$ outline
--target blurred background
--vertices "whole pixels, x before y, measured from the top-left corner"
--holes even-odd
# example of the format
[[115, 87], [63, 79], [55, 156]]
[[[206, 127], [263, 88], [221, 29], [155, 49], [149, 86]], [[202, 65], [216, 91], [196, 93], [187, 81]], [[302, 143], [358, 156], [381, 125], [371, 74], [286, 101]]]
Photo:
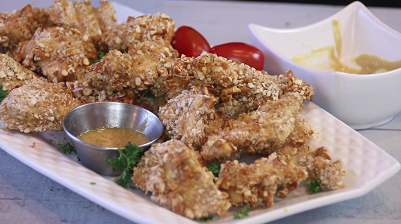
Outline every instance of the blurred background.
[[[248, 1], [261, 2], [267, 2], [296, 3], [320, 4], [337, 5], [347, 5], [355, 1], [351, 0], [274, 0], [249, 0]], [[359, 0], [366, 6], [370, 6], [389, 7], [401, 7], [401, 1], [399, 0]], [[241, 1], [247, 1], [247, 0], [238, 0]]]

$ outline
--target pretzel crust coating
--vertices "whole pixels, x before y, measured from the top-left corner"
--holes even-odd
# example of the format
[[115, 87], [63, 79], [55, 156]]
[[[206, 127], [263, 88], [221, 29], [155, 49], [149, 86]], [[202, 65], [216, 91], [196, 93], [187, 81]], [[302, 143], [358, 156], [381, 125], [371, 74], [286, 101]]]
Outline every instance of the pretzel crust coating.
[[251, 164], [239, 163], [237, 160], [233, 161], [228, 161], [221, 165], [221, 169], [216, 184], [220, 190], [228, 193], [230, 201], [233, 205], [240, 206], [245, 202], [250, 208], [261, 207], [271, 207], [274, 203], [274, 195], [284, 197], [290, 192], [296, 189], [302, 181], [306, 179], [308, 175], [305, 168], [297, 166], [291, 162], [287, 162], [279, 157], [274, 153], [267, 158], [260, 158]]
[[341, 161], [337, 160], [336, 161], [332, 160], [328, 153], [327, 149], [323, 147], [314, 150], [308, 145], [304, 144], [300, 146], [294, 146], [290, 144], [286, 144], [285, 146], [277, 150], [277, 155], [281, 156], [284, 160], [288, 162], [292, 162], [307, 169], [309, 174], [309, 181], [316, 178], [320, 185], [323, 190], [332, 190], [341, 188], [343, 183], [343, 179], [345, 175], [345, 171], [342, 167]]
[[2, 102], [0, 106], [0, 119], [2, 127], [9, 129], [18, 130], [25, 133], [34, 132], [43, 132], [47, 130], [56, 131], [62, 131], [62, 121], [65, 115], [72, 109], [80, 105], [80, 104], [76, 99], [72, 97], [71, 91], [67, 89], [59, 84], [44, 82], [40, 83], [36, 82], [29, 82], [29, 83], [18, 88], [12, 90]]
[[19, 63], [12, 58], [4, 54], [0, 54], [0, 85], [2, 85], [2, 89], [10, 91], [15, 88], [17, 88], [30, 82], [47, 82], [46, 80], [40, 77], [35, 73], [25, 68]]
[[39, 66], [43, 74], [50, 82], [61, 82], [75, 80], [86, 68], [97, 55], [97, 51], [88, 36], [73, 28], [69, 29], [65, 29], [61, 27], [51, 27], [47, 28], [39, 28], [36, 32], [33, 38], [29, 42], [27, 47], [23, 48], [27, 52], [20, 52], [26, 55], [22, 63], [22, 65], [32, 70], [37, 70]]
[[[243, 152], [254, 153], [262, 153], [267, 155], [273, 152], [278, 148], [283, 146], [290, 134], [296, 131], [296, 118], [300, 116], [299, 113], [303, 107], [302, 101], [292, 96], [291, 97], [283, 98], [276, 101], [269, 101], [262, 105], [256, 111], [241, 114], [238, 118], [228, 120], [225, 128], [216, 134], [209, 136], [208, 140], [202, 147], [200, 151], [204, 160], [214, 162], [220, 163], [229, 159], [237, 159]], [[305, 141], [310, 138], [308, 135]]]
[[166, 129], [167, 134], [174, 139], [179, 139], [187, 145], [191, 145], [195, 148], [200, 148], [205, 142], [207, 138], [206, 130], [209, 129], [209, 120], [218, 119], [214, 107], [217, 101], [217, 99], [212, 95], [208, 93], [207, 89], [200, 89], [195, 87], [188, 90], [184, 90], [180, 95], [169, 100], [167, 104], [161, 107], [158, 114]]
[[168, 16], [164, 13], [158, 13], [151, 15], [145, 15], [137, 17], [128, 17], [127, 21], [123, 23], [113, 27], [113, 28], [104, 32], [99, 42], [101, 49], [105, 50], [109, 50], [116, 49], [121, 51], [125, 51], [133, 44], [137, 42], [156, 40], [164, 40], [170, 42], [174, 34], [175, 30], [175, 22]]
[[228, 196], [226, 193], [219, 191], [214, 183], [214, 175], [199, 163], [199, 155], [196, 151], [177, 140], [171, 140], [164, 143], [153, 145], [149, 151], [147, 151], [136, 168], [134, 168], [134, 175], [133, 179], [137, 186], [144, 190], [152, 192], [151, 199], [163, 206], [189, 218], [205, 218], [215, 214], [223, 215], [231, 206], [228, 200]]
[[0, 52], [5, 53], [6, 50], [11, 49], [18, 45], [19, 42], [24, 41], [31, 39], [37, 28], [38, 28], [42, 25], [50, 25], [51, 23], [49, 20], [47, 10], [34, 7], [28, 5], [20, 10], [16, 10], [11, 13], [5, 12], [0, 12], [0, 48], [6, 49]]
[[180, 59], [170, 59], [162, 60], [160, 64], [161, 68], [165, 68], [168, 72], [166, 76], [161, 76], [156, 83], [151, 89], [156, 97], [166, 95], [172, 97], [191, 86], [205, 87], [212, 89], [211, 93], [221, 100], [221, 110], [227, 117], [235, 117], [242, 113], [246, 113], [256, 110], [259, 106], [268, 101], [276, 100], [282, 97], [291, 95], [302, 100], [311, 100], [314, 92], [312, 86], [306, 83], [301, 78], [293, 77], [293, 73], [290, 71], [283, 75], [273, 76], [269, 75], [264, 71], [259, 71], [245, 64], [234, 62], [225, 58], [209, 53], [205, 53], [195, 58], [182, 56]]

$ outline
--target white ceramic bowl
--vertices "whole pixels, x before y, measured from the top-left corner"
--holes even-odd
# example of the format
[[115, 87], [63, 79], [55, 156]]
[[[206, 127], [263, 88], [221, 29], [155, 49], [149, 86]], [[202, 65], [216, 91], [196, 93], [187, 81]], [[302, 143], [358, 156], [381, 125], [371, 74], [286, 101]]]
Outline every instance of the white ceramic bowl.
[[362, 54], [376, 55], [388, 61], [401, 60], [401, 34], [392, 29], [379, 20], [360, 2], [353, 2], [342, 10], [328, 18], [308, 26], [292, 29], [276, 29], [253, 24], [249, 25], [251, 43], [265, 53], [265, 70], [271, 75], [283, 73], [288, 70], [292, 70], [294, 75], [303, 79], [315, 88], [314, 102], [350, 126], [355, 129], [365, 129], [383, 124], [391, 120], [393, 116], [401, 111], [401, 68], [390, 71], [366, 75], [362, 75], [331, 71], [327, 72], [319, 71], [302, 66], [292, 61], [294, 57], [300, 54], [309, 54], [312, 50], [335, 45], [332, 22], [334, 20], [339, 20], [342, 45], [340, 60], [345, 63]]

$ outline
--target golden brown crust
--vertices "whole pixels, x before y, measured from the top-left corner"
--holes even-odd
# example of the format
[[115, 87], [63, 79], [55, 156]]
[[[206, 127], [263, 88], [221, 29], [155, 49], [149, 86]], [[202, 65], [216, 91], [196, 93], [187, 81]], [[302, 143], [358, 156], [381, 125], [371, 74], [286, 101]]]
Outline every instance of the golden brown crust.
[[331, 159], [329, 155], [327, 150], [323, 147], [314, 150], [309, 146], [305, 144], [303, 145], [296, 145], [286, 144], [285, 146], [277, 150], [277, 155], [281, 156], [285, 161], [290, 161], [300, 166], [304, 167], [308, 170], [309, 176], [309, 181], [315, 179], [319, 182], [322, 189], [324, 190], [328, 189], [332, 190], [341, 188], [343, 183], [343, 179], [345, 175], [345, 171], [342, 166], [341, 161], [337, 160], [335, 161]]
[[189, 90], [185, 90], [179, 95], [173, 99], [169, 100], [167, 104], [161, 107], [158, 114], [166, 130], [166, 133], [172, 138], [181, 140], [185, 144], [198, 148], [203, 145], [207, 138], [206, 129], [209, 129], [208, 125], [209, 121], [215, 119], [217, 116], [215, 112], [214, 107], [217, 101], [216, 98], [208, 93], [207, 89], [200, 89], [195, 87]]
[[25, 68], [20, 64], [10, 57], [4, 54], [0, 54], [0, 85], [2, 85], [2, 89], [9, 91], [15, 88], [17, 88], [30, 82], [47, 82], [45, 79], [41, 78], [33, 72]]
[[69, 29], [65, 29], [61, 27], [50, 27], [48, 28], [40, 28], [36, 31], [34, 36], [25, 48], [20, 48], [25, 52], [21, 52], [21, 54], [26, 54], [22, 64], [26, 67], [33, 71], [40, 68], [43, 75], [47, 77], [50, 82], [59, 82], [75, 80], [80, 73], [84, 72], [94, 58], [96, 58], [97, 52], [92, 42], [86, 34], [82, 34], [79, 30], [73, 28]]
[[170, 42], [174, 34], [175, 28], [175, 22], [169, 17], [163, 13], [155, 13], [157, 14], [140, 16], [136, 18], [134, 17], [129, 17], [126, 22], [118, 25], [109, 30], [105, 31], [102, 36], [100, 42], [100, 46], [103, 50], [107, 50], [116, 49], [121, 51], [125, 51], [133, 44], [137, 42], [156, 40], [164, 40]]
[[231, 206], [227, 199], [227, 194], [219, 191], [214, 183], [214, 177], [212, 173], [202, 166], [199, 160], [199, 154], [191, 148], [188, 147], [183, 143], [177, 140], [171, 140], [167, 142], [155, 145], [148, 151], [134, 170], [134, 180], [136, 184], [144, 190], [152, 192], [151, 199], [163, 206], [189, 218], [206, 218], [215, 214], [223, 215]]
[[293, 97], [288, 97], [273, 101], [269, 101], [262, 105], [255, 111], [246, 114], [242, 114], [236, 119], [231, 119], [227, 121], [226, 127], [215, 135], [211, 135], [201, 149], [201, 154], [204, 160], [220, 163], [229, 159], [234, 159], [244, 152], [269, 154], [284, 144], [289, 136], [295, 129], [295, 125], [296, 117], [303, 108], [302, 101]]
[[233, 205], [240, 206], [245, 202], [247, 206], [252, 208], [259, 207], [271, 207], [274, 203], [273, 197], [276, 195], [283, 198], [290, 192], [296, 189], [302, 181], [307, 178], [307, 174], [306, 169], [295, 165], [291, 162], [287, 162], [278, 157], [274, 153], [268, 158], [261, 158], [249, 165], [235, 161], [229, 161], [221, 165], [221, 169], [216, 184], [220, 190], [228, 193], [230, 201]]
[[[6, 50], [14, 48], [18, 43], [22, 41], [29, 40], [33, 35], [38, 27], [42, 25], [49, 25], [48, 13], [46, 9], [34, 8], [30, 6], [32, 5], [28, 5], [20, 10], [16, 10], [11, 13], [5, 12], [0, 13], [0, 46]], [[5, 51], [1, 52], [4, 53]]]
[[65, 115], [72, 109], [80, 105], [77, 100], [73, 98], [71, 92], [67, 89], [59, 84], [43, 82], [44, 83], [31, 82], [18, 88], [12, 90], [2, 102], [0, 106], [0, 118], [1, 126], [8, 129], [18, 130], [25, 133], [32, 132], [42, 132], [47, 130], [58, 131], [62, 131], [62, 121]]

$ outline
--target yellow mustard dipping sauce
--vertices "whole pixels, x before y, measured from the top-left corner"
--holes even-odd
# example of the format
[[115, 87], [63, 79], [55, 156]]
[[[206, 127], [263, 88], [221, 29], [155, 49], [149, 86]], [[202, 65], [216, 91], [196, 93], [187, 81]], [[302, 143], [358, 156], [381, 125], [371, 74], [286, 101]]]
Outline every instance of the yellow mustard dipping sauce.
[[[401, 60], [395, 61], [388, 61], [383, 59], [376, 55], [362, 54], [355, 58], [351, 60], [355, 64], [360, 68], [353, 68], [344, 64], [339, 59], [341, 55], [342, 43], [340, 29], [340, 24], [337, 20], [333, 20], [332, 23], [333, 33], [335, 42], [335, 46], [329, 46], [314, 50], [309, 54], [304, 55], [304, 54], [295, 56], [292, 60], [298, 64], [320, 71], [327, 72], [336, 71], [349, 73], [354, 74], [372, 74], [382, 72], [390, 71], [401, 67]], [[337, 55], [334, 53], [337, 52]]]
[[84, 132], [77, 136], [80, 139], [88, 143], [104, 147], [119, 148], [123, 148], [130, 142], [139, 146], [148, 142], [149, 142], [149, 138], [144, 134], [140, 132], [130, 129], [111, 127], [101, 127], [96, 129]]

